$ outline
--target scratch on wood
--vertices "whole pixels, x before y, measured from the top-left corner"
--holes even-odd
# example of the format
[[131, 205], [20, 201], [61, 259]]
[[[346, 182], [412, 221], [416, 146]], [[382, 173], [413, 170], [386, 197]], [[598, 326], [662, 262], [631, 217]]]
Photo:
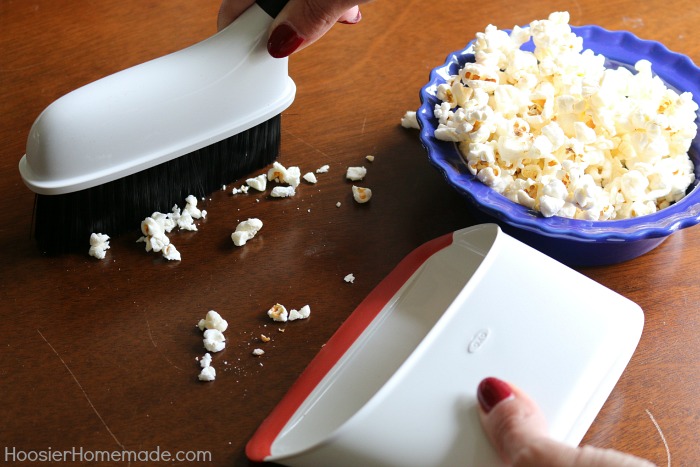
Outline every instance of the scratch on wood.
[[83, 394], [86, 399], [88, 403], [113, 439], [120, 447], [123, 451], [125, 448], [123, 444], [119, 441], [115, 435], [110, 429], [92, 402], [75, 375], [70, 368], [52, 345], [44, 336], [38, 328], [37, 332], [50, 348], [58, 358], [69, 373]]
[[299, 141], [307, 146], [312, 149], [329, 158], [330, 158], [330, 156], [317, 148], [314, 146], [308, 143], [304, 140], [296, 135], [292, 133], [287, 130], [282, 130], [286, 133], [297, 139]]
[[146, 315], [145, 319], [146, 321], [148, 334], [151, 341], [154, 347], [158, 352], [160, 356], [172, 366], [183, 373], [184, 370], [175, 365], [172, 361], [168, 359], [166, 355], [163, 354], [158, 347], [153, 337], [151, 330], [149, 321], [147, 317]]
[[671, 465], [671, 455], [669, 447], [664, 435], [659, 425], [652, 414], [648, 409], [645, 409], [646, 413], [647, 413], [658, 432], [660, 436], [666, 450], [667, 458], [667, 463], [668, 467], [672, 466]]

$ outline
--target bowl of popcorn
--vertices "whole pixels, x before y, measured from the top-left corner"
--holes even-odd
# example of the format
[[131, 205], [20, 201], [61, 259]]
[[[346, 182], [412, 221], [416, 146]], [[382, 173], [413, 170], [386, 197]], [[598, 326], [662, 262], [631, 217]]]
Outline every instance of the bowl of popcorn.
[[491, 24], [462, 50], [450, 53], [444, 64], [431, 71], [429, 82], [421, 90], [421, 105], [417, 113], [421, 140], [432, 163], [442, 172], [448, 183], [466, 198], [478, 221], [495, 221], [508, 233], [566, 264], [578, 266], [604, 265], [630, 260], [651, 250], [676, 231], [700, 222], [700, 148], [698, 104], [700, 97], [700, 70], [692, 61], [657, 42], [640, 39], [628, 32], [606, 30], [596, 26], [570, 27], [568, 12], [558, 12], [525, 26], [502, 31]]

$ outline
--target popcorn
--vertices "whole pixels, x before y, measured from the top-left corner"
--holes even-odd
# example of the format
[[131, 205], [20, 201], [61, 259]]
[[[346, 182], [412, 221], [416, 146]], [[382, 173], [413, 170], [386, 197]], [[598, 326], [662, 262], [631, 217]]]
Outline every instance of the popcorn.
[[314, 173], [313, 172], [309, 172], [303, 175], [303, 179], [307, 182], [313, 184], [317, 183], [317, 179]]
[[220, 314], [214, 310], [207, 311], [206, 318], [200, 320], [198, 324], [199, 329], [203, 331], [206, 329], [215, 329], [223, 333], [228, 327], [228, 322], [222, 318]]
[[407, 111], [401, 119], [401, 126], [405, 128], [412, 129], [421, 129], [417, 121], [416, 115], [416, 111]]
[[267, 179], [265, 173], [256, 177], [247, 179], [246, 182], [247, 185], [256, 190], [262, 192], [266, 190], [267, 183]]
[[166, 259], [170, 261], [181, 261], [181, 256], [180, 252], [176, 249], [175, 245], [171, 243], [167, 245], [162, 248], [162, 256]]
[[268, 316], [275, 321], [282, 322], [286, 322], [288, 319], [288, 313], [285, 307], [279, 303], [276, 304], [267, 311]]
[[206, 368], [211, 366], [212, 359], [211, 354], [207, 352], [202, 358], [200, 361], [200, 365], [202, 368]]
[[358, 203], [365, 203], [369, 201], [372, 197], [372, 193], [371, 189], [357, 186], [352, 186], [352, 191], [354, 200]]
[[207, 329], [204, 333], [204, 338], [203, 342], [204, 346], [208, 351], [213, 352], [219, 352], [225, 348], [225, 338], [222, 332], [217, 329]]
[[263, 224], [261, 220], [256, 218], [249, 218], [248, 220], [240, 222], [231, 236], [232, 240], [236, 246], [242, 246], [246, 244], [248, 240], [252, 239], [258, 232], [262, 228]]
[[310, 306], [308, 305], [304, 305], [301, 309], [297, 311], [298, 310], [293, 309], [289, 311], [288, 320], [292, 321], [300, 319], [307, 319], [310, 315]]
[[[652, 73], [650, 62], [640, 59], [632, 70], [622, 66], [606, 69], [604, 56], [583, 49], [583, 41], [570, 30], [568, 12], [554, 12], [546, 20], [534, 21], [526, 28], [515, 27], [509, 35], [492, 25], [476, 35], [474, 46], [475, 61], [464, 65], [461, 70], [435, 89], [440, 102], [434, 106], [434, 116], [439, 121], [434, 133], [436, 138], [457, 143], [470, 172], [480, 181], [513, 201], [539, 211], [545, 216], [559, 216], [590, 220], [622, 219], [652, 213], [680, 200], [694, 180], [693, 165], [686, 153], [697, 131], [695, 121], [698, 108], [690, 93], [677, 94]], [[523, 51], [520, 47], [532, 37], [535, 47], [533, 52]]]
[[365, 167], [348, 167], [346, 173], [346, 179], [353, 181], [358, 181], [363, 179], [366, 175], [367, 171]]
[[105, 234], [97, 233], [92, 233], [90, 239], [90, 243], [89, 254], [94, 257], [98, 259], [104, 259], [106, 254], [106, 250], [110, 248], [109, 241], [109, 236]]
[[316, 173], [327, 173], [329, 170], [329, 165], [324, 165], [322, 166], [316, 170]]
[[354, 283], [355, 277], [352, 273], [350, 273], [344, 277], [344, 281], [348, 283]]
[[375, 160], [375, 156], [371, 155], [368, 155], [365, 157], [367, 161], [372, 162]]
[[205, 218], [207, 214], [207, 210], [200, 210], [197, 206], [198, 202], [196, 196], [190, 195], [186, 198], [186, 204], [185, 208], [181, 210], [177, 205], [173, 206], [172, 211], [166, 214], [158, 212], [154, 212], [151, 216], [145, 218], [141, 223], [141, 230], [144, 235], [136, 240], [145, 243], [145, 248], [147, 252], [161, 252], [164, 258], [170, 260], [181, 261], [181, 254], [171, 242], [166, 233], [170, 233], [176, 226], [182, 230], [197, 231], [197, 227], [194, 223], [194, 219], [200, 219]]
[[243, 185], [239, 188], [235, 188], [235, 186], [232, 190], [232, 195], [241, 194], [247, 194], [249, 190], [250, 187], [247, 185]]
[[301, 176], [299, 167], [292, 167], [286, 168], [281, 164], [279, 162], [275, 161], [272, 168], [268, 172], [267, 177], [269, 181], [275, 181], [279, 183], [286, 183], [293, 187], [299, 186]]
[[199, 219], [203, 217], [203, 214], [201, 210], [197, 208], [198, 201], [193, 195], [189, 195], [186, 199], [186, 205], [184, 211], [188, 213], [193, 219]]
[[198, 376], [198, 380], [207, 382], [214, 381], [216, 377], [216, 371], [214, 367], [212, 366], [208, 366], [204, 368], [203, 368]]
[[263, 349], [257, 348], [253, 350], [252, 353], [255, 356], [261, 356], [265, 354], [265, 352]]
[[272, 189], [270, 193], [272, 197], [284, 198], [288, 197], [292, 197], [296, 194], [294, 186], [277, 186]]

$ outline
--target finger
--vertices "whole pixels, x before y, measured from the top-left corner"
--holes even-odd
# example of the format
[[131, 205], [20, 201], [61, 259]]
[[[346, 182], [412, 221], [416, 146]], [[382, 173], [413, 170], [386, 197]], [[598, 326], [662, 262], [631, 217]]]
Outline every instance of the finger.
[[319, 0], [290, 0], [272, 24], [270, 37], [268, 43], [268, 50], [273, 57], [279, 58], [287, 56], [308, 46], [325, 34], [339, 19], [346, 22], [359, 21], [360, 15], [356, 0], [341, 0], [337, 1]]
[[230, 24], [247, 9], [254, 3], [254, 0], [223, 0], [219, 9], [217, 20], [217, 26], [218, 30], [221, 30]]
[[486, 378], [480, 384], [477, 391], [480, 408], [480, 419], [487, 436], [503, 460], [514, 467], [540, 467], [544, 466], [557, 467], [563, 466], [572, 467], [647, 467], [655, 465], [643, 459], [613, 450], [590, 447], [576, 448], [554, 441], [548, 437], [545, 417], [537, 405], [524, 393], [518, 388], [496, 378]]

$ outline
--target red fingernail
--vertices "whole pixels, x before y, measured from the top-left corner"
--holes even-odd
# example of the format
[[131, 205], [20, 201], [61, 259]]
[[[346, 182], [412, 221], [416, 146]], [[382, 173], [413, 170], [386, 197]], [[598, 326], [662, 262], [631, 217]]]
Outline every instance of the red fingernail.
[[281, 58], [286, 57], [293, 53], [305, 41], [288, 23], [282, 23], [274, 29], [268, 41], [267, 46], [268, 51], [273, 58]]
[[346, 20], [340, 21], [339, 22], [343, 24], [356, 24], [362, 19], [362, 15], [360, 10], [358, 8], [358, 12], [357, 15], [353, 20], [347, 21]]
[[494, 377], [488, 377], [481, 381], [477, 390], [477, 398], [484, 412], [488, 413], [500, 402], [513, 396], [513, 391], [507, 383]]

